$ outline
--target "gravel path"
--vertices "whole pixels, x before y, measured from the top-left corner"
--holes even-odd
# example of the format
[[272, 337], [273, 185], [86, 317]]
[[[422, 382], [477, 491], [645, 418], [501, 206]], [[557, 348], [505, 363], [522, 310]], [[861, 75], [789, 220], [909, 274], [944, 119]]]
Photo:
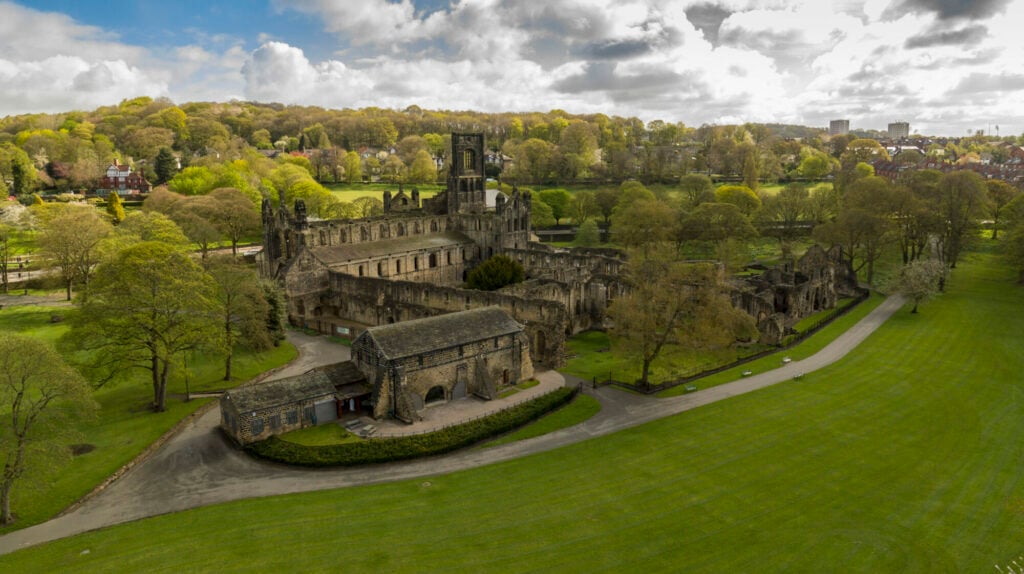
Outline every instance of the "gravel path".
[[[219, 410], [214, 408], [192, 422], [151, 457], [142, 462], [102, 492], [65, 515], [0, 537], [0, 555], [17, 549], [124, 522], [232, 500], [386, 482], [443, 474], [542, 452], [618, 431], [791, 379], [795, 374], [816, 371], [842, 358], [902, 306], [903, 300], [894, 295], [815, 355], [781, 368], [682, 396], [660, 399], [627, 393], [608, 387], [585, 391], [602, 401], [602, 412], [582, 424], [538, 437], [485, 449], [470, 449], [444, 456], [405, 462], [354, 468], [312, 470], [282, 466], [250, 458], [229, 444], [217, 430]], [[291, 332], [288, 339], [300, 348], [300, 358], [273, 376], [277, 378], [301, 373], [317, 365], [348, 359], [348, 349], [319, 338]], [[574, 384], [579, 380], [550, 371], [537, 375], [545, 385]]]

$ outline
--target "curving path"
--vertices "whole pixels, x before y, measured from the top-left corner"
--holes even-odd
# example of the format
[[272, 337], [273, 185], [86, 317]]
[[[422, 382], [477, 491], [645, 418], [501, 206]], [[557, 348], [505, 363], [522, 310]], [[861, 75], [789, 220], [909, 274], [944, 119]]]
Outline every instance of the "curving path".
[[[586, 391], [601, 400], [602, 412], [582, 424], [538, 437], [487, 449], [471, 449], [444, 456], [399, 463], [353, 468], [312, 470], [282, 466], [250, 458], [229, 444], [218, 431], [219, 409], [213, 408], [191, 422], [162, 448], [109, 487], [71, 511], [44, 523], [0, 536], [0, 555], [17, 549], [124, 522], [232, 500], [387, 482], [447, 473], [537, 453], [618, 431], [791, 379], [795, 374], [812, 372], [837, 361], [862, 342], [904, 304], [900, 296], [891, 296], [871, 313], [815, 355], [774, 370], [682, 396], [660, 400], [622, 392], [610, 387]], [[345, 360], [346, 348], [292, 332], [288, 338], [300, 348], [300, 358], [275, 374], [273, 378], [295, 375], [319, 364]], [[550, 371], [537, 375], [543, 382], [564, 383], [563, 375]]]

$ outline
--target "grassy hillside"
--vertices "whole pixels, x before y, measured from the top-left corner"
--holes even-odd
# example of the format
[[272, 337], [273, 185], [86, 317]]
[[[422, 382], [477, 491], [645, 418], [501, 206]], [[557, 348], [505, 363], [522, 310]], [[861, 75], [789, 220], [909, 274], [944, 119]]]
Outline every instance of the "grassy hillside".
[[1024, 290], [986, 254], [963, 263], [948, 282], [948, 293], [912, 316], [905, 308], [844, 360], [806, 377], [556, 451], [430, 479], [238, 502], [139, 521], [0, 557], [1, 571], [260, 571], [283, 570], [367, 572], [677, 571], [694, 572], [989, 572], [1024, 552], [1024, 377]]

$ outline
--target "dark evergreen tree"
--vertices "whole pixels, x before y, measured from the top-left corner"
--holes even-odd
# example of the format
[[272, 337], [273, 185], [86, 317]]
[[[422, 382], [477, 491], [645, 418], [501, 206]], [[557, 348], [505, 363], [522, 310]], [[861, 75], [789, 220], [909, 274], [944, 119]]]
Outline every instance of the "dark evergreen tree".
[[162, 147], [155, 158], [155, 170], [157, 179], [156, 184], [159, 185], [165, 183], [174, 177], [177, 171], [176, 161], [171, 150], [166, 147]]
[[467, 288], [492, 291], [515, 283], [522, 282], [525, 278], [525, 271], [521, 264], [507, 256], [501, 255], [495, 255], [472, 270], [467, 277]]

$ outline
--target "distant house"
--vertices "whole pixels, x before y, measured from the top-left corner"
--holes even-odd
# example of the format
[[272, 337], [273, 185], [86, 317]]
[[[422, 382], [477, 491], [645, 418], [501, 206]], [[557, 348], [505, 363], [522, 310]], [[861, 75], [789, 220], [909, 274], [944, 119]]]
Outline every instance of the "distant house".
[[120, 164], [116, 158], [113, 164], [107, 167], [105, 174], [96, 191], [97, 195], [104, 196], [114, 192], [121, 196], [135, 195], [149, 193], [152, 186], [141, 174], [133, 172], [131, 166]]

